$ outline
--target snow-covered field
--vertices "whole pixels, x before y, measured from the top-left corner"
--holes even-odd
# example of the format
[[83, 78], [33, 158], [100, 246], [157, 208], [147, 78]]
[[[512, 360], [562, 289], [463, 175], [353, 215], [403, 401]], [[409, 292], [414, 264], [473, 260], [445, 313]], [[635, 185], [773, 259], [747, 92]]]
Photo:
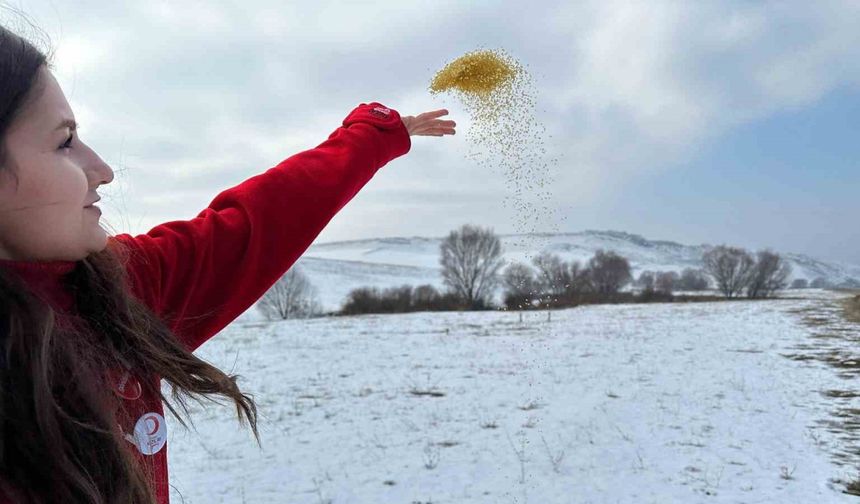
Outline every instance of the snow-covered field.
[[[238, 384], [258, 401], [263, 449], [258, 448], [249, 429], [238, 426], [234, 406], [190, 402], [197, 431], [186, 431], [168, 414], [172, 502], [193, 504], [238, 503], [435, 503], [759, 503], [856, 502], [835, 479], [856, 479], [856, 464], [841, 465], [837, 453], [844, 438], [831, 418], [837, 400], [821, 391], [846, 389], [846, 380], [824, 358], [801, 359], [798, 354], [815, 354], [822, 329], [837, 324], [843, 336], [856, 336], [858, 327], [840, 323], [831, 303], [843, 294], [805, 290], [809, 298], [746, 302], [590, 306], [551, 312], [526, 313], [522, 324], [514, 312], [421, 313], [328, 318], [264, 324], [237, 320], [198, 350], [199, 356], [240, 377]], [[842, 397], [839, 407], [856, 406], [857, 397]], [[831, 337], [825, 344], [849, 346]]]

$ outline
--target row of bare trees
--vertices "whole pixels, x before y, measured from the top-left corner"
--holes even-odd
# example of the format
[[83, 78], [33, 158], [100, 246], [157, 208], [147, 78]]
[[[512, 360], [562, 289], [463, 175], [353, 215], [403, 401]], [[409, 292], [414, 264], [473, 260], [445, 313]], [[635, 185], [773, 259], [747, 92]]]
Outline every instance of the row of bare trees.
[[[643, 271], [634, 283], [628, 260], [612, 251], [598, 250], [584, 265], [578, 261], [567, 262], [557, 255], [545, 252], [531, 259], [531, 265], [518, 262], [505, 265], [501, 241], [492, 229], [467, 224], [447, 235], [440, 245], [441, 276], [447, 291], [441, 292], [431, 285], [393, 287], [386, 289], [364, 287], [350, 291], [340, 313], [397, 312], [424, 310], [489, 309], [500, 286], [503, 290], [503, 303], [509, 308], [559, 306], [621, 299], [620, 291], [631, 283], [640, 290], [639, 299], [626, 292], [624, 300], [635, 301], [672, 300], [672, 292], [710, 289], [710, 278], [724, 297], [733, 298], [745, 295], [750, 298], [771, 297], [776, 291], [786, 288], [791, 271], [790, 265], [778, 254], [768, 250], [759, 251], [755, 257], [744, 249], [722, 246], [711, 248], [702, 257], [703, 269], [687, 268], [682, 271]], [[297, 267], [293, 267], [264, 296], [258, 306], [268, 318], [292, 318], [313, 316], [321, 312], [315, 289]]]
[[531, 259], [532, 266], [514, 261], [505, 269], [502, 279], [504, 290], [503, 300], [506, 307], [522, 309], [538, 305], [548, 306], [557, 305], [568, 305], [581, 302], [584, 296], [595, 297], [608, 297], [616, 294], [632, 280], [630, 264], [626, 259], [611, 251], [598, 250], [592, 258], [584, 265], [578, 261], [567, 262], [554, 254], [545, 252]]
[[705, 271], [713, 277], [717, 288], [726, 298], [735, 298], [741, 296], [745, 293], [748, 298], [764, 298], [771, 297], [778, 291], [786, 288], [791, 271], [791, 265], [778, 254], [769, 250], [763, 250], [758, 252], [755, 257], [744, 249], [722, 245], [712, 248], [705, 252], [702, 259]]
[[670, 294], [677, 291], [702, 291], [710, 288], [710, 282], [706, 273], [700, 269], [690, 268], [686, 268], [680, 273], [673, 271], [661, 271], [657, 272], [648, 270], [641, 272], [637, 280], [634, 285], [639, 288], [644, 292], [652, 291]]
[[339, 313], [349, 315], [368, 313], [403, 313], [417, 311], [450, 311], [462, 308], [462, 300], [454, 292], [440, 292], [432, 285], [426, 284], [415, 287], [404, 285], [382, 289], [375, 287], [363, 287], [351, 290]]
[[[423, 310], [490, 309], [493, 304], [492, 299], [501, 279], [498, 271], [503, 265], [501, 242], [492, 230], [470, 225], [465, 225], [458, 230], [452, 231], [440, 246], [440, 259], [443, 281], [448, 290], [442, 293], [430, 284], [414, 287], [405, 285], [383, 289], [375, 287], [362, 287], [350, 291], [340, 311], [343, 314], [372, 313], [393, 313]], [[257, 304], [258, 309], [268, 320], [312, 317], [322, 313], [316, 290], [298, 266], [296, 264], [268, 290]]]

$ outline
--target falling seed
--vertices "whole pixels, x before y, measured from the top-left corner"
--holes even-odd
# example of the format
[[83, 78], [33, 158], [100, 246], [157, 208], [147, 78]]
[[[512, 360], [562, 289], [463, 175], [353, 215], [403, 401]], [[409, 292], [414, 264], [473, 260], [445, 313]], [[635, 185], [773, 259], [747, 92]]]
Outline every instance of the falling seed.
[[[551, 171], [542, 159], [546, 153], [543, 143], [545, 128], [538, 120], [534, 111], [536, 98], [531, 77], [524, 67], [503, 50], [480, 49], [465, 54], [444, 66], [432, 79], [429, 89], [433, 95], [445, 92], [453, 93], [464, 105], [472, 120], [472, 127], [467, 131], [466, 138], [471, 147], [482, 147], [486, 150], [469, 153], [466, 157], [489, 169], [501, 169], [506, 178], [506, 184], [513, 195], [513, 205], [516, 217], [515, 228], [519, 233], [535, 233], [542, 217], [549, 217], [551, 213], [546, 205], [539, 206], [528, 198], [538, 198], [545, 203], [551, 196], [550, 192], [542, 189], [552, 187]], [[550, 217], [549, 222], [554, 231], [558, 232], [558, 220]], [[507, 206], [509, 202], [507, 197], [503, 203]]]
[[500, 87], [513, 80], [519, 68], [500, 57], [491, 51], [476, 51], [461, 57], [448, 65], [436, 75], [431, 84], [431, 91], [436, 92], [446, 91], [450, 89], [456, 89], [483, 99], [488, 97]]

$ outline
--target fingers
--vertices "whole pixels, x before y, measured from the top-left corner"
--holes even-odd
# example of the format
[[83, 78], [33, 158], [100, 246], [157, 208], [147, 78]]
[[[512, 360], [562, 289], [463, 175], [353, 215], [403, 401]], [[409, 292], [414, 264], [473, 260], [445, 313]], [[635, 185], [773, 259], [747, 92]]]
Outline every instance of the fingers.
[[433, 129], [424, 130], [419, 133], [419, 135], [432, 136], [443, 136], [447, 134], [449, 135], [453, 135], [455, 134], [454, 130], [447, 129], [431, 128]]
[[434, 121], [429, 121], [426, 127], [433, 128], [452, 128], [456, 127], [456, 121], [448, 121], [432, 120]]
[[418, 117], [427, 118], [434, 118], [449, 114], [447, 109], [438, 109], [440, 110], [426, 112], [418, 115], [420, 116]]
[[437, 110], [421, 113], [414, 117], [416, 124], [415, 135], [428, 136], [436, 136], [455, 135], [456, 122], [452, 120], [440, 120], [436, 118], [449, 114], [448, 109], [439, 109]]
[[441, 109], [439, 110], [426, 112], [422, 113], [415, 117], [416, 121], [423, 123], [426, 122], [432, 124], [432, 127], [456, 127], [456, 122], [452, 120], [439, 120], [435, 118], [448, 114], [448, 109]]

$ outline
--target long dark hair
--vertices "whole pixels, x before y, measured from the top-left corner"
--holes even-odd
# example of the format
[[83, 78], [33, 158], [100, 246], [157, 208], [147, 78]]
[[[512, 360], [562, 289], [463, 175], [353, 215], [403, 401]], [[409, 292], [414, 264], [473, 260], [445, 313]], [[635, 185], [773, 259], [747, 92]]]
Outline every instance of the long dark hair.
[[[172, 396], [188, 415], [186, 397], [217, 394], [234, 400], [240, 424], [247, 418], [259, 446], [257, 412], [253, 397], [242, 393], [236, 384], [237, 375], [228, 375], [190, 353], [161, 319], [130, 293], [126, 266], [131, 250], [111, 239], [107, 248], [78, 261], [63, 281], [76, 300], [73, 313], [61, 315], [77, 323], [61, 325], [53, 308], [32, 292], [18, 276], [0, 268], [0, 459], [0, 495], [5, 493], [17, 503], [154, 504], [151, 473], [138, 459], [117, 427], [118, 400], [104, 381], [105, 369], [121, 367], [123, 361], [131, 365], [145, 390], [161, 398], [181, 425], [188, 426], [161, 392], [158, 381], [146, 377], [161, 377], [172, 385]], [[9, 164], [5, 136], [11, 123], [39, 93], [42, 67], [52, 68], [51, 59], [22, 37], [0, 26], [0, 173], [16, 170]]]

